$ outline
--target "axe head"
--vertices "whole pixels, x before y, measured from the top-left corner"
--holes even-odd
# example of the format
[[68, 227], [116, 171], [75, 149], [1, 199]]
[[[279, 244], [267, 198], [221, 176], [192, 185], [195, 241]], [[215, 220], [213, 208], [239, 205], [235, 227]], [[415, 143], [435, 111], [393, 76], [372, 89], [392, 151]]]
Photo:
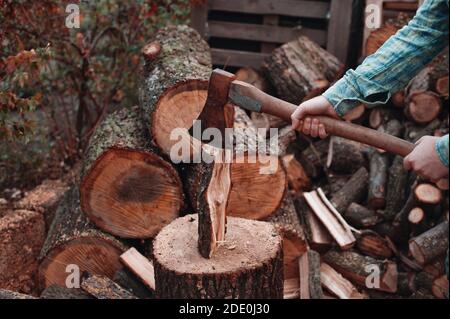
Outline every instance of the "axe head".
[[215, 128], [221, 131], [222, 137], [225, 137], [225, 128], [233, 126], [234, 108], [229, 102], [229, 93], [231, 82], [235, 81], [235, 75], [220, 69], [216, 69], [212, 72], [209, 83], [206, 102], [200, 115], [197, 120], [200, 120], [202, 131], [209, 128]]

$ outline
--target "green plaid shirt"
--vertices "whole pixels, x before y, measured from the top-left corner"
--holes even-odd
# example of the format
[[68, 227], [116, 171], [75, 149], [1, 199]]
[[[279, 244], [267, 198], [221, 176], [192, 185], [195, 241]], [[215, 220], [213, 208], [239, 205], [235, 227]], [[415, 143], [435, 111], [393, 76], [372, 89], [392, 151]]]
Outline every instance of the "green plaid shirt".
[[[364, 62], [355, 70], [350, 70], [334, 85], [323, 94], [334, 107], [337, 113], [341, 116], [361, 103], [371, 106], [387, 103], [393, 93], [404, 88], [415, 75], [448, 45], [449, 25], [449, 0], [426, 0], [410, 23], [399, 31], [396, 35], [392, 37], [374, 54], [366, 58]], [[449, 161], [449, 136], [447, 135], [439, 140], [436, 146], [437, 151], [443, 163], [448, 167]]]

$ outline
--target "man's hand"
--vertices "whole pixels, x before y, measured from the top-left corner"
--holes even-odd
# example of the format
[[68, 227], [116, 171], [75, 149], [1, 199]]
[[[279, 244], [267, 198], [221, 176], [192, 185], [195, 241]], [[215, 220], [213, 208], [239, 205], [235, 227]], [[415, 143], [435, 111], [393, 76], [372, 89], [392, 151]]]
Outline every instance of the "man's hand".
[[436, 151], [436, 144], [439, 138], [431, 136], [425, 136], [418, 140], [414, 149], [408, 156], [404, 158], [404, 168], [407, 170], [412, 170], [421, 176], [425, 177], [433, 182], [437, 182], [442, 179], [448, 176], [449, 172], [448, 168], [442, 163]]
[[316, 119], [312, 120], [310, 116], [317, 115], [322, 115], [337, 118], [339, 118], [336, 112], [333, 107], [324, 96], [319, 96], [305, 102], [301, 104], [291, 116], [292, 122], [292, 128], [312, 137], [319, 137], [323, 139], [327, 137], [327, 133], [325, 128], [323, 124]]

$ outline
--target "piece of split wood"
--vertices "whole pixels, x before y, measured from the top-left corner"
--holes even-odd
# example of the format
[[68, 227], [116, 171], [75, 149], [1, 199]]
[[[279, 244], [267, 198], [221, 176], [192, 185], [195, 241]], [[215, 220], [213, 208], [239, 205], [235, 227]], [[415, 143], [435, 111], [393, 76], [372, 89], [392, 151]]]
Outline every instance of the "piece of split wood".
[[346, 279], [339, 273], [326, 263], [322, 263], [320, 267], [321, 276], [321, 280], [323, 287], [341, 299], [364, 299], [364, 295], [359, 292], [351, 282]]
[[154, 270], [153, 263], [141, 254], [133, 247], [128, 250], [120, 256], [121, 262], [129, 269], [149, 288], [154, 291], [155, 289], [155, 285]]

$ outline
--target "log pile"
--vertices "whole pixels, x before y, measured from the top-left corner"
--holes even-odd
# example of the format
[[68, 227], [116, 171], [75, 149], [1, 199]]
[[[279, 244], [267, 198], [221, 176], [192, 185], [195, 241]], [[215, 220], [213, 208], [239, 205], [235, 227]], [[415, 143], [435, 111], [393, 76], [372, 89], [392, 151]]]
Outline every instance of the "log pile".
[[[448, 298], [448, 284], [443, 265], [448, 246], [448, 191], [403, 170], [401, 158], [361, 144], [334, 137], [323, 140], [310, 139], [291, 130], [288, 124], [271, 116], [245, 112], [228, 104], [223, 111], [229, 127], [233, 127], [235, 141], [244, 136], [243, 152], [237, 142], [235, 152], [219, 149], [191, 137], [189, 130], [201, 111], [207, 98], [208, 79], [212, 69], [209, 47], [194, 30], [185, 26], [171, 26], [159, 31], [142, 50], [142, 68], [140, 76], [139, 105], [114, 112], [105, 117], [92, 136], [82, 164], [81, 181], [75, 181], [58, 204], [41, 251], [38, 279], [43, 299], [216, 298], [364, 299], [369, 298]], [[415, 142], [423, 135], [441, 135], [448, 132], [448, 114], [443, 106], [449, 101], [443, 83], [448, 82], [448, 66], [436, 60], [391, 101], [397, 107], [376, 107], [370, 111], [362, 104], [347, 119]], [[319, 94], [342, 74], [342, 63], [304, 36], [274, 51], [260, 72], [246, 68], [237, 72], [240, 79], [254, 84], [263, 90], [274, 90], [279, 97], [295, 103]], [[252, 152], [259, 150], [260, 141], [272, 145], [265, 153], [258, 153], [256, 162], [250, 162]], [[0, 297], [25, 298], [31, 297], [0, 289]], [[278, 140], [271, 144], [270, 129], [278, 129]], [[433, 98], [439, 106], [428, 112], [423, 112]], [[211, 156], [211, 162], [195, 161], [203, 155]], [[45, 222], [41, 217], [40, 228], [45, 229]], [[261, 174], [269, 168], [271, 174]]]

